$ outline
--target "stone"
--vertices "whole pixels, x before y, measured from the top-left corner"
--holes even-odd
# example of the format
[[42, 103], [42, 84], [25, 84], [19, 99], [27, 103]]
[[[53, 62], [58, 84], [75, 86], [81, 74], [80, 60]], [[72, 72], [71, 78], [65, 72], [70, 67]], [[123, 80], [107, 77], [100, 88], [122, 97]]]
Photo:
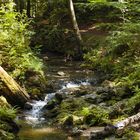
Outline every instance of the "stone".
[[72, 126], [73, 124], [73, 116], [72, 115], [67, 117], [66, 117], [63, 123], [64, 126]]
[[52, 100], [50, 101], [44, 106], [42, 110], [50, 110], [54, 108], [57, 104], [56, 100]]
[[43, 60], [48, 61], [49, 60], [48, 56], [44, 56], [43, 59]]
[[62, 101], [64, 97], [63, 97], [62, 93], [56, 93], [55, 96], [56, 99], [60, 104], [61, 102]]
[[74, 93], [76, 97], [84, 96], [84, 95], [88, 94], [88, 91], [85, 89], [81, 89], [83, 88], [80, 89], [75, 91]]
[[75, 126], [72, 130], [72, 131], [71, 135], [74, 136], [78, 136], [82, 134], [83, 132], [83, 130], [81, 130], [76, 127]]
[[65, 76], [65, 73], [62, 71], [60, 71], [56, 73], [60, 76]]
[[56, 106], [54, 109], [50, 110], [46, 111], [48, 112], [43, 113], [44, 115], [43, 116], [48, 119], [50, 118], [51, 119], [57, 117], [58, 113], [59, 115], [59, 110]]
[[51, 83], [48, 83], [46, 86], [46, 90], [44, 90], [48, 93], [50, 93], [55, 92], [55, 88], [53, 87], [56, 86]]
[[0, 107], [5, 106], [7, 107], [11, 107], [11, 105], [9, 104], [4, 96], [0, 96]]
[[98, 96], [95, 94], [91, 94], [84, 96], [85, 100], [86, 101], [90, 103], [91, 103], [95, 104], [97, 101]]
[[31, 103], [30, 102], [26, 102], [24, 108], [24, 109], [29, 110], [31, 110], [33, 107]]

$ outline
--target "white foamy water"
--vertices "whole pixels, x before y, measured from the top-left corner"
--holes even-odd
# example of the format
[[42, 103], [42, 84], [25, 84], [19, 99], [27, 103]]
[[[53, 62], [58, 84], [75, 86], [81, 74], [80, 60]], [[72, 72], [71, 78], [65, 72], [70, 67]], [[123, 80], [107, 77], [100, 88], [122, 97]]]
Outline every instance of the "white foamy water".
[[32, 105], [32, 109], [24, 112], [25, 118], [27, 123], [30, 124], [35, 125], [40, 123], [46, 119], [42, 117], [41, 116], [41, 109], [46, 105], [48, 101], [52, 99], [55, 95], [55, 93], [49, 93], [51, 94], [47, 94], [44, 99], [44, 101], [39, 100], [41, 101], [34, 101], [31, 103], [30, 104]]
[[39, 122], [44, 120], [44, 118], [40, 116], [40, 110], [48, 103], [45, 101], [33, 101], [35, 102], [31, 103], [32, 107], [32, 109], [28, 111], [25, 111], [25, 118], [28, 124], [38, 124]]
[[[24, 112], [25, 118], [27, 123], [32, 125], [33, 126], [37, 124], [40, 124], [43, 120], [44, 122], [45, 118], [41, 117], [41, 110], [47, 103], [49, 101], [53, 98], [54, 98], [54, 97], [56, 93], [49, 93], [51, 94], [46, 94], [46, 95], [44, 99], [44, 101], [34, 101], [31, 103], [30, 104], [32, 105], [32, 109]], [[66, 89], [64, 90], [66, 90], [65, 93], [67, 92], [66, 88], [67, 89], [73, 88], [77, 88], [83, 85], [84, 86], [89, 85], [91, 84], [87, 81], [83, 82], [81, 82], [77, 84], [72, 82], [69, 82], [62, 86], [62, 88], [56, 92], [61, 92], [59, 91]]]
[[81, 86], [84, 86], [89, 85], [91, 84], [87, 81], [83, 82], [77, 84], [72, 82], [67, 83], [66, 85], [62, 86], [62, 89], [73, 88], [77, 88]]

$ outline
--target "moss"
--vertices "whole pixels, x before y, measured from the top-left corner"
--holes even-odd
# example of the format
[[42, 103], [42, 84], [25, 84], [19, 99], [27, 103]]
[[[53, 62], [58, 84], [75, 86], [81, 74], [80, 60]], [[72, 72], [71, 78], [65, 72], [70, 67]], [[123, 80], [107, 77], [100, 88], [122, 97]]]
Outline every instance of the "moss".
[[120, 136], [118, 134], [118, 137], [121, 137], [122, 140], [127, 140], [125, 139], [130, 140], [139, 140], [139, 136], [138, 133], [137, 133], [131, 129], [125, 129], [124, 134], [123, 132], [122, 137]]
[[73, 123], [74, 125], [81, 124], [83, 119], [82, 118], [82, 114], [81, 116], [80, 112], [84, 106], [85, 107], [86, 107], [90, 104], [88, 104], [81, 98], [74, 98], [76, 99], [72, 98], [74, 99], [62, 100], [64, 101], [60, 104], [59, 109], [59, 113], [56, 119], [60, 124], [64, 124], [63, 123], [66, 117], [67, 118], [69, 116], [73, 116], [73, 121], [74, 121]]
[[[109, 119], [109, 111], [107, 111], [107, 110], [97, 106], [98, 107], [91, 108], [93, 109], [88, 109], [88, 110], [84, 108], [84, 110], [82, 110], [82, 114], [84, 115], [84, 123], [85, 123], [91, 126], [94, 125], [103, 125], [110, 122]], [[83, 111], [87, 113], [83, 114]]]
[[109, 119], [109, 111], [103, 108], [96, 106], [92, 108], [90, 107], [89, 109], [89, 104], [81, 98], [75, 98], [77, 99], [65, 100], [61, 103], [59, 111], [60, 111], [57, 117], [58, 122], [63, 125], [64, 119], [65, 121], [68, 116], [72, 116], [73, 118], [73, 125], [78, 125], [85, 124], [90, 126], [95, 125], [103, 125], [110, 122]]
[[75, 113], [83, 108], [81, 107], [84, 107], [85, 105], [85, 107], [89, 105], [84, 101], [85, 100], [81, 98], [77, 98], [73, 99], [75, 98], [67, 100], [66, 100], [62, 102], [61, 107], [60, 107], [62, 111], [66, 111], [66, 110], [70, 112], [74, 112], [72, 113], [77, 114]]
[[13, 118], [14, 120], [16, 116], [15, 112], [16, 113], [15, 109], [11, 109], [6, 107], [2, 107], [1, 105], [0, 110], [0, 139], [3, 140], [15, 140], [15, 138], [14, 129], [17, 129], [12, 127], [14, 126], [9, 125], [11, 124], [9, 123], [13, 123]]

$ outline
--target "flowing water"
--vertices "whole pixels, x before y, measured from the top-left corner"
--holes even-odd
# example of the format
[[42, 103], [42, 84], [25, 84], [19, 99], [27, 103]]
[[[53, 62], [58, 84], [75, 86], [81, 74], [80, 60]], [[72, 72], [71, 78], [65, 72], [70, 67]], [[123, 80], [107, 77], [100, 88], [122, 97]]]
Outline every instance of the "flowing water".
[[[54, 97], [56, 92], [68, 93], [69, 89], [79, 88], [81, 86], [90, 86], [92, 82], [91, 78], [93, 74], [92, 72], [88, 72], [88, 74], [85, 70], [81, 70], [80, 67], [81, 62], [71, 62], [65, 63], [61, 58], [59, 59], [54, 57], [49, 61], [47, 63], [48, 65], [47, 74], [46, 74], [50, 83], [52, 82], [56, 87], [58, 89], [53, 93], [46, 93], [44, 100], [37, 101], [33, 101], [31, 102], [32, 108], [31, 110], [24, 110], [20, 117], [20, 114], [18, 120], [20, 120], [22, 126], [20, 131], [19, 136], [22, 140], [77, 140], [77, 138], [74, 138], [68, 136], [65, 132], [58, 128], [54, 127], [50, 127], [46, 119], [42, 117], [41, 116], [41, 110], [47, 103], [50, 100]], [[58, 71], [63, 71], [64, 75], [62, 76], [58, 75]], [[80, 140], [84, 140], [85, 138], [80, 137], [82, 138], [78, 138]]]

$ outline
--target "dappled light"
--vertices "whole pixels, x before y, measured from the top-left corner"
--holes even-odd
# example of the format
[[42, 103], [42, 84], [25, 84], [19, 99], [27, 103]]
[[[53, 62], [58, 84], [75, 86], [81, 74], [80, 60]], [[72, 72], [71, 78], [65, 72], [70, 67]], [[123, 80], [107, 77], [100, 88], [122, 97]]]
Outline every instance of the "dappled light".
[[140, 140], [140, 15], [140, 4], [139, 0], [46, 0], [0, 0], [0, 140], [93, 140], [113, 140], [117, 139]]

